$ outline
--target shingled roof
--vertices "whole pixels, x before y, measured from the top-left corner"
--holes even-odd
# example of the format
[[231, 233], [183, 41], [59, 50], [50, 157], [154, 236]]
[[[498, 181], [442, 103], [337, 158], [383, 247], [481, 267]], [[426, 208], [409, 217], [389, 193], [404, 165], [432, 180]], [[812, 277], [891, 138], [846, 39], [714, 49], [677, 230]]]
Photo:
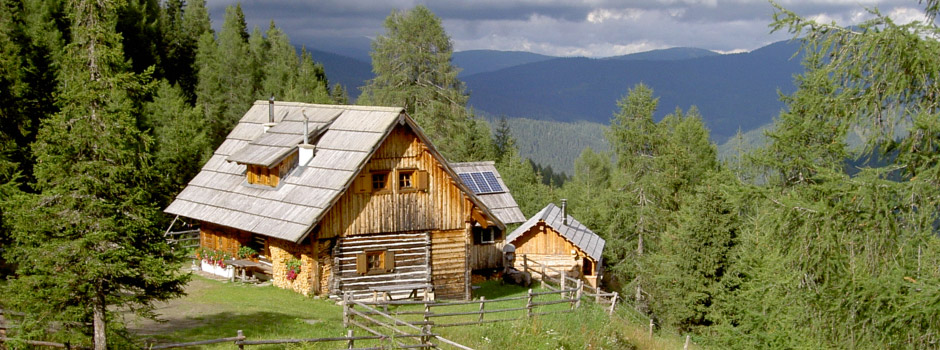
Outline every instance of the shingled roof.
[[490, 161], [451, 163], [451, 167], [459, 174], [479, 172], [493, 172], [500, 187], [501, 191], [486, 193], [477, 193], [477, 197], [505, 224], [512, 224], [524, 222], [525, 218], [518, 205], [512, 196], [495, 167], [495, 162]]
[[540, 222], [544, 223], [559, 233], [567, 240], [583, 251], [597, 262], [602, 261], [602, 252], [605, 245], [605, 240], [573, 218], [571, 215], [567, 215], [567, 224], [564, 223], [562, 209], [551, 203], [524, 223], [509, 234], [506, 239], [506, 243], [511, 243]]
[[[350, 186], [358, 173], [398, 123], [408, 124], [450, 175], [457, 179], [456, 175], [418, 127], [402, 108], [388, 107], [321, 105], [285, 102], [274, 102], [273, 119], [276, 124], [265, 133], [263, 125], [269, 122], [269, 101], [257, 101], [246, 113], [198, 174], [176, 198], [164, 212], [298, 243], [308, 234]], [[317, 149], [315, 155], [305, 166], [301, 164], [280, 181], [276, 189], [246, 184], [246, 164], [271, 166], [295, 151], [303, 138], [304, 114], [309, 118], [308, 133], [319, 138], [310, 139]], [[455, 181], [471, 201], [482, 210], [487, 217], [496, 218], [498, 226], [505, 226], [464, 184]]]

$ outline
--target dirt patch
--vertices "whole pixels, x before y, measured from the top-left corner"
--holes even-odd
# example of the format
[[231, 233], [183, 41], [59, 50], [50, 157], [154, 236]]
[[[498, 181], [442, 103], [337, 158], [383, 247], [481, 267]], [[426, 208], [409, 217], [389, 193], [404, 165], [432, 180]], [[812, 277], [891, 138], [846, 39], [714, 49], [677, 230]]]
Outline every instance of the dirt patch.
[[[130, 313], [124, 313], [125, 323], [131, 333], [143, 336], [170, 333], [180, 330], [196, 327], [206, 323], [201, 317], [219, 311], [216, 307], [203, 303], [192, 302], [185, 296], [164, 302], [156, 303], [154, 311], [158, 316], [158, 320], [154, 320], [138, 317]], [[195, 296], [215, 287], [212, 281], [200, 278], [192, 278], [185, 288], [187, 296]], [[222, 280], [215, 276], [199, 271], [193, 273], [209, 279]]]

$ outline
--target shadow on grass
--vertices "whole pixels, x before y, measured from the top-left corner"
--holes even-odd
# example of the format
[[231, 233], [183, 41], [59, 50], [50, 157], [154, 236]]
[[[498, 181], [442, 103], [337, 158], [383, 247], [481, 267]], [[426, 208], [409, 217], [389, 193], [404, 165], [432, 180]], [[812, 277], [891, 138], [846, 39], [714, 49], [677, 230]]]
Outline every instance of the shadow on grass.
[[[342, 325], [327, 319], [302, 319], [294, 315], [275, 312], [255, 312], [246, 314], [229, 312], [223, 312], [197, 317], [188, 317], [180, 319], [170, 319], [156, 327], [164, 328], [162, 332], [153, 332], [154, 334], [141, 335], [140, 340], [148, 343], [165, 344], [210, 340], [237, 336], [238, 330], [242, 330], [247, 340], [296, 339], [335, 337], [344, 335], [345, 331]], [[210, 349], [218, 347], [228, 349], [232, 348], [232, 343], [220, 343], [206, 348]], [[252, 349], [282, 349], [284, 345], [278, 346], [253, 346]], [[147, 334], [154, 330], [147, 329]]]
[[473, 295], [474, 298], [479, 298], [481, 295], [487, 299], [494, 299], [525, 295], [529, 289], [521, 286], [509, 284], [505, 284], [501, 281], [493, 280], [489, 280], [478, 284], [474, 287], [480, 287], [474, 290]]

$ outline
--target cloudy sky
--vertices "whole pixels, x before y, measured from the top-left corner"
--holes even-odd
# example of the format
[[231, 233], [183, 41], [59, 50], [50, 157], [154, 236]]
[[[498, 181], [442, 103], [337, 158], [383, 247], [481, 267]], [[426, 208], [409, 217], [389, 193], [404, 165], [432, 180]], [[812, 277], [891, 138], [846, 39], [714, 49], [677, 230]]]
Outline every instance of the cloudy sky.
[[[735, 52], [753, 50], [775, 41], [789, 39], [786, 33], [770, 34], [768, 26], [774, 9], [766, 0], [589, 0], [581, 1], [559, 0], [452, 0], [430, 1], [398, 0], [243, 0], [242, 5], [250, 28], [257, 26], [265, 29], [271, 20], [286, 31], [293, 42], [331, 51], [354, 55], [356, 50], [367, 51], [368, 40], [382, 33], [382, 22], [394, 9], [408, 9], [419, 4], [425, 4], [440, 18], [457, 51], [481, 49], [526, 51], [555, 56], [605, 57], [672, 47], [698, 47], [720, 52]], [[779, 4], [805, 17], [847, 25], [869, 18], [866, 8], [876, 8], [898, 21], [922, 20], [924, 16], [917, 1], [879, 0], [778, 0]], [[208, 0], [214, 26], [221, 26], [225, 7], [236, 2], [232, 0]]]

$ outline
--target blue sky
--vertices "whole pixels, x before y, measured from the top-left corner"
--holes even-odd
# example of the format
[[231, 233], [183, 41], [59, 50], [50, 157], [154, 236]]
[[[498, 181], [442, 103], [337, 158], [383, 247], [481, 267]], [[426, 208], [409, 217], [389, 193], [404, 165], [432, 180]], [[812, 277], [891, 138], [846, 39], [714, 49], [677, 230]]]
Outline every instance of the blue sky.
[[[428, 1], [394, 0], [249, 0], [241, 2], [250, 29], [256, 26], [265, 29], [272, 20], [290, 36], [293, 42], [324, 50], [359, 56], [367, 49], [369, 40], [382, 32], [382, 23], [392, 10], [408, 9], [420, 4], [427, 6], [439, 16], [457, 51], [480, 49], [524, 51], [556, 56], [605, 57], [672, 47], [697, 47], [725, 53], [752, 50], [773, 42], [790, 38], [786, 33], [769, 34], [769, 26], [774, 8], [766, 1], [738, 0], [646, 0], [624, 1], [595, 0], [579, 1], [553, 0], [456, 0]], [[825, 1], [781, 0], [779, 4], [805, 17], [845, 25], [855, 24], [870, 17], [866, 9], [876, 8], [898, 21], [923, 20], [922, 6], [916, 1], [844, 0]], [[221, 26], [225, 7], [236, 2], [232, 0], [208, 0], [214, 26]]]

